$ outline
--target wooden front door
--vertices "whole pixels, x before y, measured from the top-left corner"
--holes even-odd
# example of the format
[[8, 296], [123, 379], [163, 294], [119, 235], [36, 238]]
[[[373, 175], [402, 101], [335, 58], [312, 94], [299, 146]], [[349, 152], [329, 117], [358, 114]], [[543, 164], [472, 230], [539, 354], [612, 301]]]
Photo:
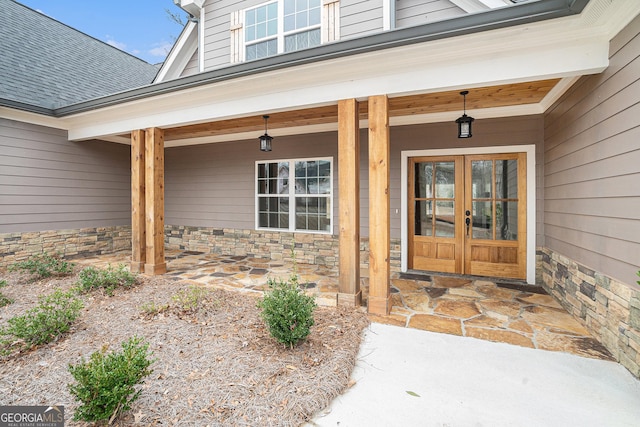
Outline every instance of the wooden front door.
[[526, 153], [521, 153], [463, 156], [416, 157], [409, 159], [409, 269], [487, 276], [525, 279], [526, 272]]

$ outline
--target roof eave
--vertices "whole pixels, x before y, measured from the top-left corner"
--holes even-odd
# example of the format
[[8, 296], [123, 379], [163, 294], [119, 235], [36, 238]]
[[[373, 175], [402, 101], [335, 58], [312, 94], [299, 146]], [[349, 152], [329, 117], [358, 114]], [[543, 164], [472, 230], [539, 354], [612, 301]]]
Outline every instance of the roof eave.
[[542, 2], [525, 3], [515, 6], [428, 24], [380, 33], [360, 38], [347, 40], [249, 62], [241, 63], [178, 79], [146, 86], [99, 98], [55, 109], [52, 114], [57, 117], [62, 117], [168, 93], [275, 70], [328, 60], [364, 53], [492, 30], [580, 14], [590, 0], [547, 0]]
[[0, 107], [5, 107], [26, 112], [44, 115], [52, 117], [56, 117], [57, 116], [54, 109], [44, 107], [25, 103], [9, 99], [0, 98]]

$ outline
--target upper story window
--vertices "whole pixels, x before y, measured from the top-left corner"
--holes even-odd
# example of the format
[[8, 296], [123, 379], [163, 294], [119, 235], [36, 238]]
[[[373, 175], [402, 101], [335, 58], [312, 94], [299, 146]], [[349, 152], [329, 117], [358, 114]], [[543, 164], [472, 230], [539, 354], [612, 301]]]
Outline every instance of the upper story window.
[[272, 2], [245, 11], [245, 36], [246, 60], [258, 59], [278, 53], [278, 44], [277, 40], [278, 30], [278, 2]]
[[321, 7], [320, 0], [284, 0], [284, 51], [288, 52], [315, 46], [320, 45], [321, 41], [321, 32], [320, 28], [321, 16]]
[[284, 52], [288, 52], [320, 45], [321, 41], [321, 0], [276, 0], [244, 11], [244, 34], [245, 60], [254, 60]]

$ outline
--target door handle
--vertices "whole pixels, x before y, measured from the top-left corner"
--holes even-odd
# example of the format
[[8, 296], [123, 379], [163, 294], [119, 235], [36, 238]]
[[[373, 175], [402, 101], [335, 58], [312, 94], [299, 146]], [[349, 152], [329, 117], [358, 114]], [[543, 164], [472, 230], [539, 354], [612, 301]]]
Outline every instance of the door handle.
[[470, 216], [471, 212], [468, 210], [466, 210], [465, 213], [466, 217], [465, 221], [466, 227], [466, 236], [469, 237], [469, 232], [471, 220], [469, 216]]

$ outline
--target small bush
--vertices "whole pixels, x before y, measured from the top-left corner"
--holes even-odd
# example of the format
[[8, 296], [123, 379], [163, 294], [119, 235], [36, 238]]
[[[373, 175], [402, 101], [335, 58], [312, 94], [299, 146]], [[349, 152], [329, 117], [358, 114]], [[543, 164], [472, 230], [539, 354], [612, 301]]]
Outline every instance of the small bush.
[[154, 316], [160, 313], [166, 312], [169, 308], [169, 304], [157, 304], [152, 301], [142, 304], [139, 309], [147, 316]]
[[[14, 302], [14, 300], [6, 296], [0, 292], [0, 307], [3, 307], [10, 304]], [[0, 280], [0, 289], [6, 286], [7, 286], [7, 284], [6, 280]]]
[[74, 264], [63, 260], [59, 254], [51, 255], [47, 253], [44, 253], [40, 255], [34, 255], [25, 261], [15, 263], [9, 266], [9, 271], [20, 271], [29, 273], [35, 275], [35, 280], [47, 278], [53, 276], [53, 275], [60, 276], [70, 275], [73, 271]]
[[210, 290], [197, 286], [192, 286], [187, 289], [180, 290], [175, 294], [172, 297], [173, 302], [176, 303], [176, 308], [182, 312], [191, 313], [198, 311], [207, 300], [210, 294]]
[[51, 294], [40, 298], [39, 303], [36, 307], [27, 311], [24, 315], [8, 319], [8, 325], [0, 330], [0, 335], [4, 337], [0, 339], [0, 346], [3, 354], [7, 354], [16, 348], [28, 348], [53, 341], [68, 331], [73, 323], [79, 316], [83, 306], [82, 301], [76, 297], [73, 292], [65, 292], [57, 290]]
[[[640, 271], [639, 272], [638, 270], [637, 275], [640, 276]], [[636, 282], [638, 283], [636, 284], [639, 284], [640, 286], [640, 280]]]
[[296, 275], [292, 275], [289, 281], [269, 279], [268, 284], [271, 290], [266, 292], [262, 300], [258, 302], [258, 307], [262, 309], [261, 316], [265, 322], [272, 337], [282, 343], [291, 347], [308, 336], [314, 323], [313, 313], [316, 306], [314, 298], [305, 294], [298, 286], [298, 280]]
[[128, 271], [127, 266], [121, 263], [118, 267], [108, 266], [108, 269], [99, 269], [90, 266], [83, 269], [79, 274], [79, 280], [78, 285], [80, 292], [88, 292], [94, 289], [102, 288], [108, 296], [112, 296], [115, 289], [119, 287], [126, 288], [132, 287], [137, 281], [137, 275]]
[[111, 422], [120, 414], [130, 409], [132, 403], [140, 397], [141, 389], [136, 390], [135, 386], [143, 383], [144, 378], [154, 371], [148, 367], [156, 360], [149, 358], [153, 354], [148, 351], [148, 343], [143, 342], [141, 338], [133, 337], [121, 344], [123, 350], [106, 354], [106, 346], [91, 355], [89, 361], [82, 359], [80, 363], [76, 365], [69, 364], [69, 371], [77, 383], [67, 385], [70, 392], [81, 404], [74, 413], [74, 420], [82, 420], [92, 422], [103, 420]]

